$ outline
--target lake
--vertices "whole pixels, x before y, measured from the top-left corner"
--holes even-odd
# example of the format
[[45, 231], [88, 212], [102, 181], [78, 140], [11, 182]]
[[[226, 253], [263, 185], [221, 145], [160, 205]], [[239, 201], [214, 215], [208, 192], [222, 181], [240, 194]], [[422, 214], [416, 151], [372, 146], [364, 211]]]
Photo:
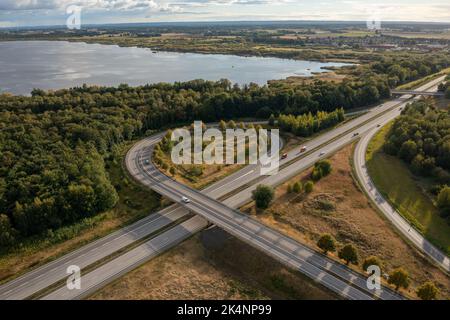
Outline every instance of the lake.
[[66, 88], [85, 84], [113, 86], [125, 83], [133, 86], [150, 83], [184, 81], [195, 79], [218, 80], [224, 78], [228, 79], [234, 83], [243, 84], [252, 82], [260, 84], [266, 84], [268, 80], [286, 78], [290, 76], [309, 76], [316, 72], [323, 72], [323, 67], [340, 67], [348, 64], [342, 63], [326, 63], [311, 61], [302, 61], [276, 58], [246, 57], [230, 55], [163, 52], [154, 52], [150, 49], [131, 47], [120, 47], [113, 45], [92, 44], [58, 41], [17, 41], [15, 42], [0, 42], [0, 90], [20, 94], [29, 94], [33, 88], [50, 89]]

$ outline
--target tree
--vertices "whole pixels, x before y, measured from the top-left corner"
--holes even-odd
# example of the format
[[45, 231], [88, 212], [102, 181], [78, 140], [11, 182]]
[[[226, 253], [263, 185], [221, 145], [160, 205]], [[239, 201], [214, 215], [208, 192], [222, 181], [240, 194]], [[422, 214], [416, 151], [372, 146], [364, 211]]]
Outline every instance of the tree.
[[6, 246], [12, 245], [15, 239], [15, 235], [16, 231], [12, 228], [9, 219], [9, 217], [3, 214], [0, 214], [0, 246]]
[[402, 268], [397, 268], [392, 271], [389, 275], [388, 283], [394, 285], [396, 290], [397, 290], [401, 287], [406, 288], [404, 289], [408, 288], [410, 281], [408, 272]]
[[171, 166], [169, 169], [169, 173], [173, 176], [176, 174], [176, 170], [175, 167]]
[[313, 191], [314, 183], [310, 180], [308, 180], [304, 185], [304, 189], [306, 193], [311, 193]]
[[362, 265], [364, 271], [367, 271], [368, 267], [374, 265], [379, 267], [381, 271], [382, 266], [382, 262], [378, 257], [374, 256], [370, 256], [366, 258], [363, 263], [363, 267]]
[[287, 187], [287, 193], [292, 193], [293, 192], [293, 188], [291, 184], [288, 184]]
[[220, 120], [219, 125], [219, 127], [221, 131], [225, 131], [227, 127], [227, 126], [225, 122], [226, 121]]
[[293, 192], [298, 193], [300, 193], [302, 190], [302, 186], [300, 182], [298, 181], [296, 182], [295, 182], [292, 188]]
[[403, 159], [408, 162], [411, 162], [414, 157], [416, 156], [417, 152], [417, 145], [414, 141], [410, 140], [406, 141], [402, 144], [402, 145], [399, 152], [399, 156]]
[[335, 239], [329, 234], [323, 234], [320, 238], [317, 243], [318, 247], [322, 249], [325, 254], [327, 254], [327, 252], [334, 252], [336, 249], [335, 243]]
[[317, 181], [331, 173], [332, 169], [331, 164], [328, 160], [322, 160], [315, 163], [311, 176], [312, 180]]
[[271, 114], [268, 120], [268, 124], [271, 126], [274, 126], [275, 122], [275, 116], [272, 114]]
[[227, 125], [229, 128], [234, 129], [236, 128], [236, 123], [232, 120], [230, 120]]
[[441, 189], [438, 195], [437, 200], [437, 205], [440, 210], [442, 215], [446, 217], [446, 216], [450, 216], [450, 188], [449, 186], [445, 186], [445, 187]]
[[448, 99], [450, 99], [450, 86], [448, 87], [447, 88], [445, 92], [445, 97]]
[[331, 173], [332, 169], [331, 164], [328, 160], [319, 160], [315, 165], [315, 167], [319, 168], [322, 174], [322, 176], [325, 176]]
[[348, 244], [339, 250], [338, 254], [339, 258], [345, 260], [347, 265], [350, 263], [355, 264], [355, 266], [358, 262], [358, 256], [356, 248], [352, 245], [350, 244]]
[[439, 289], [431, 282], [426, 282], [418, 288], [417, 287], [416, 293], [419, 298], [423, 300], [432, 300], [436, 299], [436, 298], [439, 293]]
[[317, 182], [318, 181], [322, 178], [322, 174], [321, 170], [315, 167], [314, 167], [312, 172], [311, 174], [311, 178], [312, 180]]
[[274, 191], [272, 187], [265, 185], [258, 185], [256, 189], [252, 192], [252, 197], [256, 204], [256, 207], [260, 209], [264, 209], [268, 208], [274, 197]]

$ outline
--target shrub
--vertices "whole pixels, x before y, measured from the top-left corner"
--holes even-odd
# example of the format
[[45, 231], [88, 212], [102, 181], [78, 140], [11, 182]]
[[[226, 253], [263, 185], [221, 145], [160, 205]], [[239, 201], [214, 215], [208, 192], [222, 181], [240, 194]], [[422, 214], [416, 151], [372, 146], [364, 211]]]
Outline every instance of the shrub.
[[344, 246], [338, 253], [339, 258], [345, 260], [347, 265], [350, 263], [355, 264], [355, 265], [358, 264], [358, 256], [356, 248], [352, 245], [350, 244], [348, 244]]
[[304, 191], [307, 193], [311, 193], [313, 190], [314, 184], [313, 182], [309, 180], [309, 181], [306, 182], [304, 186]]
[[401, 287], [406, 288], [404, 289], [408, 288], [410, 281], [408, 272], [402, 268], [398, 268], [394, 270], [389, 274], [389, 276], [388, 283], [394, 285], [396, 290], [397, 290]]
[[423, 300], [435, 300], [439, 292], [439, 289], [431, 282], [427, 282], [422, 285], [416, 290], [416, 293], [419, 298]]
[[363, 267], [362, 265], [364, 271], [367, 271], [368, 267], [372, 265], [375, 265], [379, 267], [381, 271], [382, 267], [382, 263], [380, 259], [378, 257], [374, 256], [370, 256], [366, 258], [363, 263]]
[[258, 185], [256, 189], [256, 190], [253, 191], [252, 197], [255, 202], [257, 208], [264, 209], [268, 208], [274, 197], [274, 191], [272, 187], [265, 185]]
[[302, 190], [302, 186], [300, 182], [295, 182], [292, 188], [293, 192], [298, 193], [300, 193]]
[[335, 239], [329, 234], [325, 234], [321, 236], [317, 243], [318, 247], [322, 249], [325, 254], [328, 252], [334, 252], [336, 249], [335, 243]]

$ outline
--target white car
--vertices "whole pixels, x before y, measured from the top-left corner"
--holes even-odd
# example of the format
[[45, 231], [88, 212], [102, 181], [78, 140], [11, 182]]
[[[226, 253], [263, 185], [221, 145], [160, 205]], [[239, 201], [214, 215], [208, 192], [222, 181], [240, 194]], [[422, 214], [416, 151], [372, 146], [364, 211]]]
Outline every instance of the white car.
[[150, 163], [148, 159], [145, 159], [145, 164], [149, 165], [148, 164]]
[[190, 203], [190, 199], [184, 196], [183, 196], [181, 200], [185, 203]]
[[323, 151], [319, 153], [319, 156], [321, 156], [325, 155], [325, 151], [324, 153]]

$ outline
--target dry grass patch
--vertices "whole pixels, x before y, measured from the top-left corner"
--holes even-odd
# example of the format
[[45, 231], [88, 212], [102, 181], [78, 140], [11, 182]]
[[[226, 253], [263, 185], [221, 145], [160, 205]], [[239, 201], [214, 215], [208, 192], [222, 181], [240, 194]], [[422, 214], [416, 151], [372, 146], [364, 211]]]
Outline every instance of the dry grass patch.
[[114, 282], [93, 295], [89, 299], [240, 299], [331, 299], [335, 297], [299, 274], [287, 269], [278, 262], [219, 229], [206, 230], [140, 267]]
[[[332, 173], [315, 184], [313, 193], [306, 195], [287, 194], [287, 185], [299, 180], [307, 181], [310, 170], [301, 174], [276, 189], [276, 200], [264, 214], [256, 216], [263, 222], [280, 230], [315, 249], [319, 250], [316, 243], [321, 234], [328, 233], [332, 235], [342, 244], [351, 243], [357, 247], [361, 263], [367, 256], [376, 255], [384, 261], [387, 272], [397, 267], [403, 267], [409, 272], [412, 279], [412, 284], [406, 293], [415, 296], [414, 289], [425, 281], [433, 281], [438, 284], [443, 297], [450, 298], [450, 279], [439, 269], [435, 267], [398, 235], [391, 224], [384, 219], [378, 212], [374, 210], [364, 194], [360, 191], [352, 176], [351, 160], [352, 154], [352, 146], [347, 146], [330, 158], [333, 169]], [[244, 208], [248, 213], [255, 214], [254, 204], [249, 204]], [[337, 259], [337, 254], [330, 257]], [[360, 267], [355, 268], [361, 272]]]

